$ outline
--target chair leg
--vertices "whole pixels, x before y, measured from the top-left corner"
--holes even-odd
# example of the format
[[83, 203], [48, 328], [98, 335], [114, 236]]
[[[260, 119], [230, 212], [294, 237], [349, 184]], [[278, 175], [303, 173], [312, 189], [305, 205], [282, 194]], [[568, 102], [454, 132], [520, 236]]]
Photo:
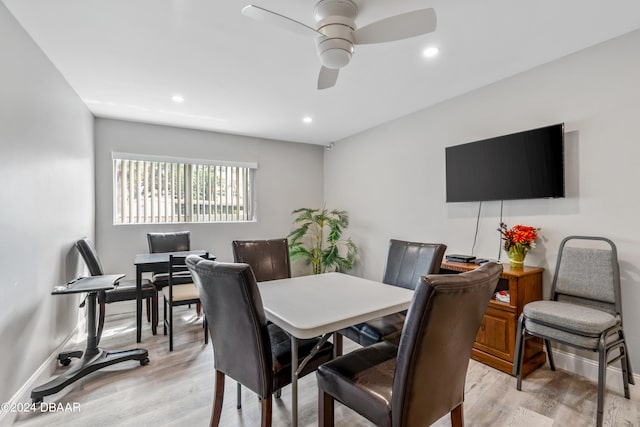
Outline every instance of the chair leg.
[[225, 374], [217, 370], [216, 369], [215, 376], [215, 387], [214, 402], [210, 424], [210, 427], [218, 427], [220, 420], [224, 396], [225, 380]]
[[236, 406], [238, 410], [242, 408], [241, 401], [242, 387], [240, 383], [238, 381], [237, 386], [237, 402]]
[[459, 405], [452, 410], [450, 414], [452, 427], [464, 427], [463, 405], [463, 403], [460, 403]]
[[148, 297], [145, 299], [146, 303], [146, 308], [147, 322], [151, 322], [151, 316], [150, 297]]
[[173, 303], [172, 305], [170, 301], [168, 304], [169, 312], [168, 328], [169, 334], [169, 352], [173, 351]]
[[598, 381], [597, 390], [597, 419], [596, 426], [601, 427], [603, 423], [604, 392], [606, 382], [607, 356], [605, 348], [600, 348], [599, 353]]
[[163, 311], [164, 315], [163, 324], [163, 332], [166, 337], [167, 333], [167, 303], [166, 298], [163, 298], [163, 306], [164, 310]]
[[155, 335], [157, 334], [157, 329], [159, 317], [159, 312], [158, 299], [157, 294], [151, 298], [152, 310], [152, 334]]
[[197, 317], [200, 317], [201, 315], [201, 304], [199, 303], [196, 304], [196, 309]]
[[281, 397], [282, 391], [282, 389], [279, 389], [275, 391], [274, 396], [278, 399], [282, 398]]
[[208, 329], [208, 325], [206, 315], [204, 315], [203, 318], [204, 339], [205, 344], [208, 344], [209, 333]]
[[318, 427], [334, 427], [334, 400], [332, 396], [323, 390], [319, 389], [318, 406]]
[[548, 359], [551, 371], [555, 371], [556, 370], [551, 347], [550, 340], [546, 339], [545, 338], [544, 342], [546, 349]]
[[621, 329], [619, 332], [619, 336], [623, 343], [624, 352], [626, 357], [626, 363], [628, 382], [630, 384], [635, 385], [635, 381], [633, 377], [633, 373], [631, 365], [630, 359], [626, 342], [624, 335], [624, 333]]
[[514, 356], [514, 360], [512, 373], [514, 376], [518, 376], [519, 359], [520, 359], [522, 351], [522, 345], [523, 335], [522, 331], [523, 327], [523, 316], [521, 315], [518, 320], [516, 331], [516, 339], [514, 351], [515, 352]]
[[272, 423], [272, 399], [270, 395], [269, 397], [264, 399], [260, 399], [261, 405], [261, 427], [271, 427]]

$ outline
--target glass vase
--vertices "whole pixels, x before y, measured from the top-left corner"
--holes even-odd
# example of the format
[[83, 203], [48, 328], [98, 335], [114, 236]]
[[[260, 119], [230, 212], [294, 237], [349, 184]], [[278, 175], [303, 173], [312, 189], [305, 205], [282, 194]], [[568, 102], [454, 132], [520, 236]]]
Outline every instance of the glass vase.
[[524, 268], [524, 260], [527, 252], [527, 248], [521, 245], [517, 244], [511, 247], [507, 252], [509, 260], [510, 267], [515, 268]]

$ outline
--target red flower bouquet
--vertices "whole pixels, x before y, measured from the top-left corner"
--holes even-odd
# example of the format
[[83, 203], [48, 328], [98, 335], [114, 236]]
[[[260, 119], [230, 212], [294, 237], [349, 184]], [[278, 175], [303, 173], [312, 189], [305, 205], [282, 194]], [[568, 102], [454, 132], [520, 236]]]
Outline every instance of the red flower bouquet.
[[500, 223], [500, 227], [498, 230], [502, 236], [504, 243], [504, 248], [508, 255], [510, 260], [510, 265], [513, 267], [522, 267], [524, 264], [524, 259], [527, 253], [530, 249], [535, 248], [535, 241], [537, 238], [539, 229], [531, 226], [520, 225], [516, 225], [509, 229], [505, 223]]

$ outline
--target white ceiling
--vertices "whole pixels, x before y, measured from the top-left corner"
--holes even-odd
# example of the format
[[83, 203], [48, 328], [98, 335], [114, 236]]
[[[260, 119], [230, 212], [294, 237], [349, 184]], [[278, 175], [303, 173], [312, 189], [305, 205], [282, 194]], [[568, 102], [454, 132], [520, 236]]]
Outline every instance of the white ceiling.
[[[631, 31], [640, 28], [640, 0], [547, 0], [525, 1], [503, 0], [354, 0], [360, 10], [356, 22], [359, 27], [389, 16], [426, 7], [436, 8], [439, 28], [432, 34], [385, 44], [357, 46], [352, 62], [341, 71], [336, 87], [322, 91], [316, 89], [319, 67], [314, 41], [245, 17], [239, 11], [250, 2], [313, 26], [313, 0], [3, 0], [8, 8], [49, 57], [96, 116], [164, 124], [305, 143], [326, 144]], [[439, 47], [441, 55], [428, 61], [420, 54], [424, 48], [433, 45]], [[173, 94], [181, 94], [186, 101], [178, 105], [170, 100]], [[315, 119], [309, 126], [301, 121], [307, 114]]]

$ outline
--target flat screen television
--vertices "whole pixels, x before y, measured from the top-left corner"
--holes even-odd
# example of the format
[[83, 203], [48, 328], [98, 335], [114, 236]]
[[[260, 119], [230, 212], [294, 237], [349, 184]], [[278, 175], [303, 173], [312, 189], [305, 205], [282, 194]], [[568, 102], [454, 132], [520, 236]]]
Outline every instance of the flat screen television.
[[445, 148], [446, 166], [446, 202], [461, 202], [564, 197], [564, 123]]

